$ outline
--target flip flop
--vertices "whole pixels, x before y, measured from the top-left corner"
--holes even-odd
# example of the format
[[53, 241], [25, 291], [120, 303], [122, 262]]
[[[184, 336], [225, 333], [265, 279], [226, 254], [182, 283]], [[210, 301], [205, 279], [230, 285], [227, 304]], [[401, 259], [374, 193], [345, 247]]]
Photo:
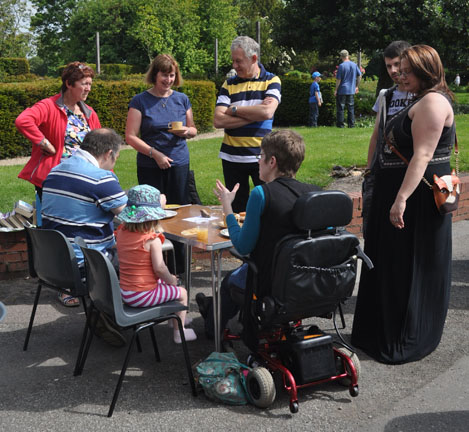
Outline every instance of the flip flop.
[[68, 307], [76, 307], [80, 305], [80, 303], [79, 299], [70, 295], [63, 297], [62, 298], [62, 293], [59, 293], [58, 300], [63, 306]]

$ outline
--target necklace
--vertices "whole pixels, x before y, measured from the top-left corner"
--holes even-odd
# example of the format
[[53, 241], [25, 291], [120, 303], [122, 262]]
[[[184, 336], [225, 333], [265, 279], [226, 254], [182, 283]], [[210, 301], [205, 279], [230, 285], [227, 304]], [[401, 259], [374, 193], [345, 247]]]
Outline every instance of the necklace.
[[154, 88], [148, 90], [152, 95], [160, 99], [162, 108], [166, 108], [166, 105], [169, 98], [172, 94], [173, 92], [171, 89], [168, 95], [164, 97], [165, 96], [160, 96], [155, 90]]

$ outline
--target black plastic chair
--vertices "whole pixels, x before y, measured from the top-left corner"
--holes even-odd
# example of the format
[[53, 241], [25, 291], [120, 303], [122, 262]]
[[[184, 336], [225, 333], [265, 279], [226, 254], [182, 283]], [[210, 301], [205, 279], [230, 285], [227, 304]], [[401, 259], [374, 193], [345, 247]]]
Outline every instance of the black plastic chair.
[[86, 285], [82, 282], [77, 261], [72, 245], [61, 232], [54, 230], [31, 228], [25, 227], [28, 249], [28, 256], [29, 272], [31, 277], [38, 278], [38, 282], [36, 294], [24, 345], [22, 350], [27, 350], [30, 336], [41, 292], [43, 286], [61, 293], [65, 293], [79, 298], [82, 304], [86, 314], [87, 312], [85, 298], [87, 294]]
[[[144, 308], [135, 308], [123, 304], [121, 296], [119, 282], [115, 271], [109, 260], [99, 251], [82, 247], [85, 258], [86, 278], [89, 295], [91, 300], [90, 311], [83, 333], [82, 341], [74, 373], [75, 377], [82, 373], [93, 337], [95, 327], [100, 315], [104, 313], [109, 318], [114, 320], [116, 324], [124, 329], [132, 329], [133, 333], [122, 368], [108, 413], [108, 417], [112, 416], [129, 362], [132, 349], [140, 331], [149, 328], [150, 334], [156, 359], [159, 363], [160, 358], [153, 326], [159, 323], [175, 318], [178, 322], [182, 343], [182, 347], [188, 375], [193, 395], [197, 396], [195, 384], [181, 320], [176, 313], [188, 308], [177, 301], [172, 301], [156, 306]], [[91, 313], [96, 308], [97, 314]]]

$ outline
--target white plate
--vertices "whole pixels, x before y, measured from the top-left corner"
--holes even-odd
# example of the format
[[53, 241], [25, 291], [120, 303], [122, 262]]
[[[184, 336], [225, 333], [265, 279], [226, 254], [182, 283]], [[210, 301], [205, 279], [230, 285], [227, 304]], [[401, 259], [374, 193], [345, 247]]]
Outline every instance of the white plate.
[[227, 228], [225, 229], [220, 230], [220, 235], [224, 237], [229, 238], [230, 236], [229, 237], [229, 232]]
[[171, 218], [177, 215], [177, 212], [172, 210], [165, 210], [166, 214], [166, 217], [162, 218], [165, 219]]
[[168, 204], [165, 206], [165, 210], [176, 210], [180, 208], [182, 206], [179, 204]]

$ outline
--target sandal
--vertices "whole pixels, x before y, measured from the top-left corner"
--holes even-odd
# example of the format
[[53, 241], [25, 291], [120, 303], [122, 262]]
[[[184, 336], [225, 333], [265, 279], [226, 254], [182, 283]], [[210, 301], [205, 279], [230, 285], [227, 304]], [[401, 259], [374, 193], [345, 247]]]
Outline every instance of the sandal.
[[62, 293], [59, 293], [58, 298], [59, 301], [63, 306], [68, 307], [76, 307], [80, 305], [80, 303], [79, 299], [70, 295], [66, 295]]

